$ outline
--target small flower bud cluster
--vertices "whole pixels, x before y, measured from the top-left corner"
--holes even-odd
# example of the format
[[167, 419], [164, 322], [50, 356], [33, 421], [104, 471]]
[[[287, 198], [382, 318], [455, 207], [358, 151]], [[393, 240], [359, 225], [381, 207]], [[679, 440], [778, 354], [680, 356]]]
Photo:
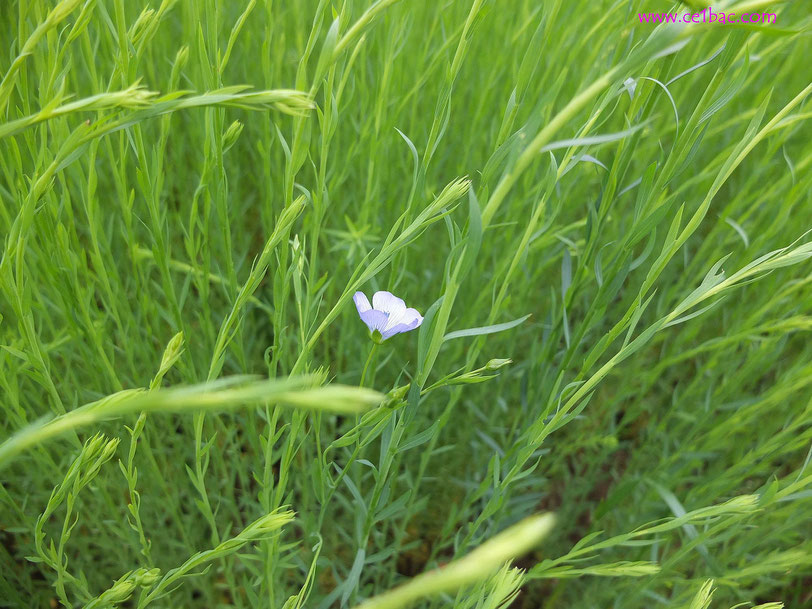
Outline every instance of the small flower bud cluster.
[[86, 605], [86, 609], [106, 607], [127, 601], [138, 587], [148, 588], [158, 581], [161, 575], [160, 569], [156, 568], [150, 569], [140, 568], [125, 574], [120, 578], [107, 590], [98, 597]]

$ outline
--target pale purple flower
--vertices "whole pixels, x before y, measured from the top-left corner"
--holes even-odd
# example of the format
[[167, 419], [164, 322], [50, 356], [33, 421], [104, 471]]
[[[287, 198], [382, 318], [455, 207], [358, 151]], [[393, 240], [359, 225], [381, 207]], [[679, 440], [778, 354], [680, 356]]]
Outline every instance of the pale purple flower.
[[407, 308], [404, 301], [387, 291], [378, 291], [373, 295], [372, 306], [363, 292], [358, 291], [353, 296], [360, 318], [367, 326], [374, 339], [376, 339], [375, 331], [381, 336], [378, 340], [383, 341], [397, 334], [413, 330], [421, 325], [423, 318], [415, 308]]

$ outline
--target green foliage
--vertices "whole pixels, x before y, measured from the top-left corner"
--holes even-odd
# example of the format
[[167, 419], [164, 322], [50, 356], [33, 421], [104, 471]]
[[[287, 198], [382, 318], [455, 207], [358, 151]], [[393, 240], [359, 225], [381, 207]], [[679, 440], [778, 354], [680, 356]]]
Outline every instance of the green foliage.
[[[261, 0], [7, 0], [0, 14], [0, 281], [0, 607], [443, 607], [466, 609], [575, 606], [695, 609], [808, 604], [812, 567], [812, 223], [812, 90], [806, 66], [812, 17], [803, 1], [721, 0], [713, 11], [776, 13], [775, 24], [641, 24], [638, 12], [700, 11], [705, 4], [636, 0], [575, 1]], [[390, 290], [425, 315], [421, 328], [374, 345], [352, 304], [354, 291]]]

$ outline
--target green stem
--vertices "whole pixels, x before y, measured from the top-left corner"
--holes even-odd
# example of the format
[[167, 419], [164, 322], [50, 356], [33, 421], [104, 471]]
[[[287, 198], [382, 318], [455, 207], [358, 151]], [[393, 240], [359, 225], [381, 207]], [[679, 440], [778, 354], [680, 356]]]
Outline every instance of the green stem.
[[379, 343], [374, 343], [370, 351], [363, 370], [359, 384], [360, 387], [363, 387], [367, 372], [370, 364], [373, 359], [376, 352], [379, 346]]

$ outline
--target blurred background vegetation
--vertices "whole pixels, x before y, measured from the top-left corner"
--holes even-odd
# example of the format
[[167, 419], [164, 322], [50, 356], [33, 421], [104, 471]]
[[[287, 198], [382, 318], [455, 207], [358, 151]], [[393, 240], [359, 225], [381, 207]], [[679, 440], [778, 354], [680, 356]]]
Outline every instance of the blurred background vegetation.
[[[515, 547], [516, 568], [480, 574], [462, 562], [476, 583], [433, 590], [423, 607], [722, 607], [779, 600], [798, 608], [812, 602], [812, 342], [810, 71], [810, 9], [806, 1], [718, 3], [714, 10], [775, 12], [776, 24], [758, 26], [640, 24], [639, 12], [689, 9], [660, 1], [338, 0], [153, 0], [6, 0], [0, 18], [0, 237], [0, 405], [0, 606], [346, 607], [458, 558], [533, 513], [556, 512], [555, 526], [531, 552]], [[390, 290], [427, 316], [421, 330], [396, 336], [380, 346], [364, 384], [386, 396], [334, 386], [357, 386], [372, 344], [349, 298], [355, 290]], [[119, 391], [149, 389], [153, 397]]]

